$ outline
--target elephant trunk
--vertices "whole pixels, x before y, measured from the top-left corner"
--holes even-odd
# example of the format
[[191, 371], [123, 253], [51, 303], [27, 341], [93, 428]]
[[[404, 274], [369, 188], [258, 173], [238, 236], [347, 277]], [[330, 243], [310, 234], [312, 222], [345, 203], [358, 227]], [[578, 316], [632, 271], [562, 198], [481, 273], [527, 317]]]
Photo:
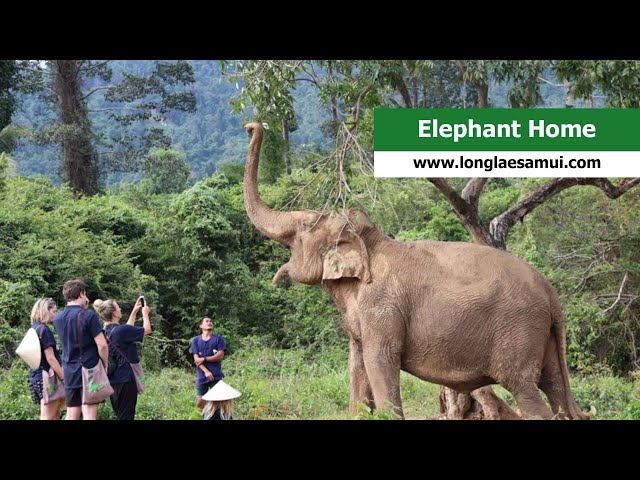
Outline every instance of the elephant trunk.
[[257, 179], [259, 160], [259, 155], [263, 137], [263, 129], [260, 123], [250, 123], [245, 125], [245, 129], [252, 137], [249, 146], [245, 168], [243, 189], [245, 209], [251, 221], [262, 234], [284, 245], [288, 245], [289, 240], [295, 232], [295, 222], [291, 212], [281, 212], [268, 208], [260, 197], [258, 188]]

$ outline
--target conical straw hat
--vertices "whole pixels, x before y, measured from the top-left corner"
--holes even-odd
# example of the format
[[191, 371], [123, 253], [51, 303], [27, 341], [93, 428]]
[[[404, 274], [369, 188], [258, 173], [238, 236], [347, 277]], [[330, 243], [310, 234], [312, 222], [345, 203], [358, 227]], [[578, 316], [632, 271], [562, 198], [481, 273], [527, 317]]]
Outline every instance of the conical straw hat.
[[39, 368], [41, 361], [41, 347], [38, 335], [33, 328], [29, 328], [20, 344], [16, 349], [16, 353], [33, 369]]
[[221, 401], [233, 399], [237, 398], [241, 396], [241, 392], [227, 385], [224, 381], [220, 380], [217, 384], [208, 391], [202, 398], [206, 401]]

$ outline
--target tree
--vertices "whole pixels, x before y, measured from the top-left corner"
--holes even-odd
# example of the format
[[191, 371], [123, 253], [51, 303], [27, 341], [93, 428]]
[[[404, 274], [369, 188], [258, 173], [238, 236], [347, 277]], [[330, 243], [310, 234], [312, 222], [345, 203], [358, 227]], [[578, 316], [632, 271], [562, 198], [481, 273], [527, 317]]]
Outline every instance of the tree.
[[16, 62], [13, 60], [0, 60], [0, 130], [6, 127], [11, 121], [11, 117], [15, 108], [15, 99], [12, 90], [14, 88], [17, 77], [17, 71]]
[[15, 163], [9, 154], [14, 148], [18, 137], [20, 133], [18, 128], [12, 128], [10, 124], [12, 115], [15, 108], [15, 98], [12, 90], [15, 86], [17, 79], [17, 68], [15, 60], [0, 60], [0, 190], [3, 188], [6, 178], [15, 173]]
[[[38, 142], [60, 144], [62, 148], [60, 167], [61, 178], [70, 185], [75, 192], [90, 195], [97, 194], [101, 170], [127, 170], [135, 167], [153, 147], [169, 147], [170, 141], [159, 127], [154, 125], [162, 122], [170, 110], [194, 111], [195, 107], [195, 96], [180, 89], [193, 82], [193, 72], [188, 62], [158, 62], [147, 76], [124, 75], [120, 81], [112, 83], [112, 72], [108, 61], [70, 60], [52, 60], [47, 62], [33, 61], [22, 61], [19, 65], [22, 76], [20, 86], [24, 92], [44, 94], [51, 100], [58, 112], [58, 122], [37, 133], [34, 137]], [[94, 121], [101, 113], [117, 121], [121, 128], [110, 133], [96, 131]]]
[[145, 182], [150, 193], [179, 193], [185, 190], [188, 186], [191, 172], [186, 162], [183, 154], [174, 150], [159, 149], [152, 154], [146, 159], [144, 168]]
[[259, 174], [261, 182], [268, 184], [272, 184], [276, 182], [278, 178], [286, 172], [285, 158], [288, 147], [285, 140], [280, 132], [274, 131], [270, 129], [265, 132], [265, 140], [262, 149], [262, 155], [265, 160], [260, 169]]
[[14, 88], [17, 78], [17, 69], [15, 60], [0, 60], [0, 156], [0, 170], [2, 170], [0, 177], [4, 176], [9, 168], [10, 160], [8, 153], [13, 150], [17, 136], [15, 129], [8, 128], [11, 122], [11, 118], [15, 108], [15, 98], [11, 89]]

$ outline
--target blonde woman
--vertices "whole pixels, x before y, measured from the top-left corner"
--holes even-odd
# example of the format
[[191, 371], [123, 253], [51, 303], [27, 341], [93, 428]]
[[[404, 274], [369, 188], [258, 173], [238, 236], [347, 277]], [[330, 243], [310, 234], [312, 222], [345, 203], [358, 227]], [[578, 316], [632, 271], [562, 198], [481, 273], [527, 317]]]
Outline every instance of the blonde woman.
[[208, 420], [233, 420], [233, 400], [241, 396], [241, 392], [228, 385], [224, 381], [220, 380], [201, 398], [206, 402], [203, 408], [202, 413], [203, 419]]
[[62, 381], [64, 376], [60, 361], [60, 355], [58, 351], [54, 337], [47, 324], [51, 322], [56, 311], [57, 307], [55, 300], [48, 298], [41, 298], [35, 302], [31, 312], [31, 326], [36, 332], [40, 341], [41, 353], [41, 362], [39, 368], [34, 369], [30, 369], [28, 376], [29, 388], [32, 400], [36, 403], [40, 405], [40, 420], [58, 420], [60, 416], [60, 411], [64, 405], [64, 398], [45, 405], [43, 397], [43, 381], [42, 372], [47, 371], [51, 368]]
[[[120, 307], [114, 299], [102, 300], [95, 300], [93, 305], [94, 309], [104, 323], [104, 331], [109, 343], [109, 359], [117, 359], [115, 370], [111, 374], [109, 379], [114, 391], [111, 397], [111, 404], [118, 420], [134, 420], [138, 393], [133, 370], [129, 364], [140, 362], [135, 342], [141, 342], [145, 336], [151, 333], [151, 327], [149, 315], [150, 311], [149, 306], [144, 304], [141, 296], [136, 303], [125, 325], [119, 325], [122, 314]], [[137, 314], [142, 308], [143, 327], [135, 326]], [[127, 358], [122, 358], [123, 353]]]

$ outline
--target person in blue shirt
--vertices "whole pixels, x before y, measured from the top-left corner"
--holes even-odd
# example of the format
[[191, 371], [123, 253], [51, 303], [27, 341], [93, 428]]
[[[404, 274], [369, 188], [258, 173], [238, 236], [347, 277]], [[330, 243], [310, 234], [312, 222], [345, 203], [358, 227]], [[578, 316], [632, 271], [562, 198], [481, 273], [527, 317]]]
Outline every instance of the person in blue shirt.
[[[115, 361], [116, 366], [108, 379], [115, 392], [111, 395], [111, 405], [118, 420], [134, 420], [138, 393], [133, 371], [130, 364], [140, 362], [137, 350], [136, 342], [142, 342], [145, 335], [151, 334], [150, 309], [146, 303], [143, 308], [140, 297], [131, 312], [126, 324], [120, 325], [122, 314], [120, 307], [116, 301], [112, 299], [104, 300], [96, 299], [93, 304], [94, 308], [104, 323], [104, 329], [109, 345], [109, 353], [110, 361]], [[143, 327], [135, 326], [137, 314], [142, 308]], [[122, 354], [126, 355], [126, 359], [122, 358]]]
[[226, 348], [225, 342], [220, 335], [212, 333], [213, 329], [213, 323], [210, 317], [205, 317], [198, 323], [202, 333], [192, 339], [189, 351], [193, 356], [196, 369], [196, 407], [200, 412], [206, 403], [201, 397], [219, 381], [224, 377], [221, 367], [221, 363], [224, 357]]
[[[65, 385], [67, 411], [66, 420], [79, 420], [81, 416], [85, 420], [96, 420], [98, 404], [82, 404], [82, 374], [81, 367], [94, 368], [101, 360], [106, 370], [108, 362], [108, 349], [107, 342], [96, 313], [92, 310], [87, 310], [90, 301], [87, 296], [85, 283], [79, 279], [66, 281], [63, 287], [63, 295], [67, 303], [65, 308], [54, 316], [53, 323], [62, 345], [62, 362]], [[82, 355], [80, 348], [82, 343]]]
[[64, 399], [53, 401], [47, 405], [44, 404], [43, 393], [43, 381], [42, 372], [52, 369], [59, 379], [63, 380], [64, 376], [60, 361], [60, 357], [53, 334], [47, 325], [53, 318], [57, 308], [55, 300], [51, 298], [41, 298], [35, 302], [31, 312], [31, 326], [36, 332], [40, 341], [41, 353], [41, 359], [40, 366], [35, 369], [30, 369], [28, 376], [29, 389], [33, 402], [40, 405], [40, 420], [59, 420], [60, 416], [60, 411], [64, 404]]

